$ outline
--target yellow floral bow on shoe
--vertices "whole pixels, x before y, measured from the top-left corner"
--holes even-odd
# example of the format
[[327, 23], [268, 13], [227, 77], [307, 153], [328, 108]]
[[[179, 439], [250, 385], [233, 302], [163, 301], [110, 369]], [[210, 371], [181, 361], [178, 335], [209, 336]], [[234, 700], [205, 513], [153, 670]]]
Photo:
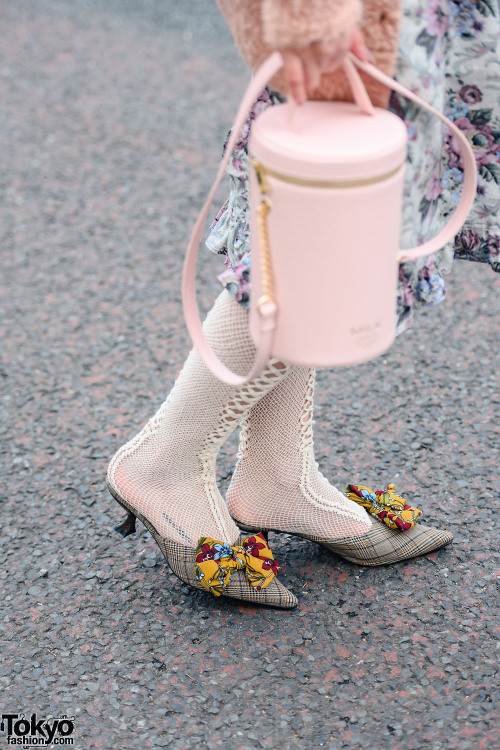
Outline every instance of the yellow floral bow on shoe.
[[263, 535], [259, 533], [245, 539], [240, 545], [232, 547], [225, 543], [209, 538], [202, 537], [199, 541], [196, 554], [195, 574], [200, 583], [215, 595], [220, 596], [228, 585], [232, 571], [244, 570], [249, 583], [258, 590], [266, 587], [275, 578], [280, 565], [274, 560], [273, 555]]
[[395, 487], [392, 483], [384, 490], [374, 492], [365, 486], [359, 485], [348, 485], [345, 492], [348, 498], [363, 506], [368, 512], [381, 520], [391, 529], [409, 530], [416, 524], [422, 513], [418, 508], [408, 505], [405, 499], [395, 494]]

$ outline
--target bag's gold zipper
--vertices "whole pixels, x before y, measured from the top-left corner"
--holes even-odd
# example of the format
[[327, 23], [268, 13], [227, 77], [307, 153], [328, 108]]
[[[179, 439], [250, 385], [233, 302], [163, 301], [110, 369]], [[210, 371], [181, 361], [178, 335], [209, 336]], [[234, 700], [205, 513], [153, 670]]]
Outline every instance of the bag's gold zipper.
[[261, 193], [266, 194], [269, 192], [269, 186], [265, 178], [266, 175], [285, 182], [302, 186], [326, 188], [346, 188], [355, 187], [378, 183], [386, 180], [393, 176], [403, 167], [404, 163], [399, 165], [390, 171], [374, 177], [355, 180], [337, 180], [333, 181], [313, 180], [294, 177], [280, 173], [266, 167], [254, 157], [250, 157], [250, 161], [256, 172]]
[[269, 196], [270, 189], [266, 177], [269, 176], [289, 183], [313, 187], [351, 187], [371, 184], [383, 181], [396, 174], [401, 168], [403, 164], [387, 173], [376, 177], [362, 180], [342, 181], [315, 181], [292, 177], [278, 173], [264, 166], [254, 157], [250, 157], [250, 161], [255, 170], [258, 179], [261, 201], [257, 208], [261, 257], [261, 274], [262, 294], [257, 303], [257, 309], [261, 312], [266, 304], [271, 303], [275, 306], [274, 282], [267, 222], [267, 218], [272, 208], [272, 203]]

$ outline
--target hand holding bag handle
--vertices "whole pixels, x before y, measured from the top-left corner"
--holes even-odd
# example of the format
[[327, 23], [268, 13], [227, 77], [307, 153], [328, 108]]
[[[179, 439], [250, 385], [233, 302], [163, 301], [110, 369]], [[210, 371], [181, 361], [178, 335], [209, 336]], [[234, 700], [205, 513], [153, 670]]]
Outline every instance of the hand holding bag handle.
[[[203, 333], [195, 292], [196, 266], [201, 236], [209, 210], [249, 111], [254, 102], [267, 83], [284, 64], [281, 55], [276, 51], [262, 64], [249, 84], [241, 102], [224, 155], [214, 182], [196, 222], [189, 243], [184, 265], [182, 285], [183, 306], [186, 323], [193, 342], [200, 355], [213, 374], [228, 385], [239, 386], [248, 382], [261, 373], [271, 355], [278, 310], [276, 304], [269, 300], [259, 306], [260, 326], [259, 337], [260, 341], [253, 367], [247, 375], [240, 376], [233, 372], [220, 361], [208, 343]], [[351, 54], [346, 57], [343, 65], [356, 101], [362, 112], [369, 115], [374, 111], [363, 84], [356, 70], [355, 65], [375, 79], [426, 109], [444, 122], [460, 143], [464, 167], [464, 180], [460, 202], [448, 224], [434, 238], [419, 246], [408, 250], [402, 250], [396, 261], [412, 260], [439, 250], [458, 233], [472, 206], [476, 193], [477, 177], [475, 157], [467, 140], [461, 131], [443, 115], [410, 91], [370, 64], [361, 61]]]

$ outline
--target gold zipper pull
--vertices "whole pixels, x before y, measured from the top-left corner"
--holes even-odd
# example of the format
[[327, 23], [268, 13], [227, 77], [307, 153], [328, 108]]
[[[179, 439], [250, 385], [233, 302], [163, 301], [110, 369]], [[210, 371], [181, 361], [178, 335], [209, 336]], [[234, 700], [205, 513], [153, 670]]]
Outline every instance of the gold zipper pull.
[[265, 171], [262, 165], [254, 157], [250, 157], [250, 161], [255, 170], [259, 184], [259, 187], [262, 194], [265, 195], [269, 192], [269, 186], [265, 179]]

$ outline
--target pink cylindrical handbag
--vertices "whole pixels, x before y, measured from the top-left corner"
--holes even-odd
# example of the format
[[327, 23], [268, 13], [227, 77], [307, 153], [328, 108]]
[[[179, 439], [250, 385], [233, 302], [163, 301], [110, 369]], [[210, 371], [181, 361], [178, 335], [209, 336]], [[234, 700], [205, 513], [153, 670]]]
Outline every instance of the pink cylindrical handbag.
[[[464, 135], [455, 125], [421, 99], [371, 65], [350, 55], [343, 64], [356, 102], [307, 102], [298, 108], [292, 103], [267, 108], [253, 123], [249, 145], [250, 169], [251, 307], [250, 330], [257, 349], [255, 365], [245, 377], [233, 373], [214, 355], [203, 334], [195, 296], [195, 271], [200, 236], [214, 195], [250, 108], [260, 91], [283, 64], [280, 53], [273, 53], [258, 70], [242, 100], [219, 172], [193, 231], [184, 266], [183, 297], [186, 324], [196, 347], [213, 374], [230, 385], [240, 385], [259, 375], [270, 357], [308, 367], [353, 365], [374, 358], [386, 350], [395, 339], [398, 263], [433, 253], [453, 239], [465, 221], [476, 194], [476, 165], [474, 155]], [[402, 120], [387, 110], [373, 107], [355, 67], [422, 106], [442, 120], [459, 142], [464, 166], [464, 179], [460, 203], [447, 225], [432, 240], [407, 251], [399, 248], [407, 132]]]

